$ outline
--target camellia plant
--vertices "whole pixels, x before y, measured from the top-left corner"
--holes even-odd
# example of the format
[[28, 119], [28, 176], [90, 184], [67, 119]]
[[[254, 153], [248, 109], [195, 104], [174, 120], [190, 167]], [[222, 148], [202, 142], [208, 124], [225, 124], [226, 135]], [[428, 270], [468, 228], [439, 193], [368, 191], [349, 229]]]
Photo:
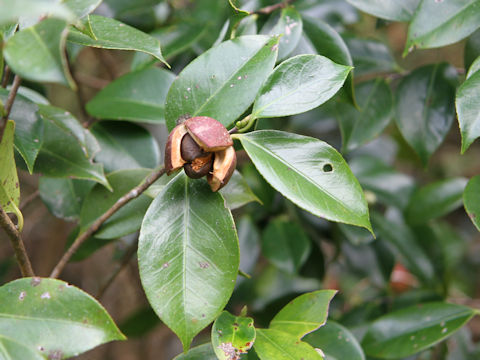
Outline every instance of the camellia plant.
[[[246, 1], [181, 0], [0, 0], [0, 225], [6, 237], [0, 244], [0, 359], [67, 359], [91, 350], [100, 360], [106, 342], [146, 336], [157, 328], [170, 329], [179, 340], [173, 344], [175, 351], [156, 347], [154, 359], [201, 360], [366, 359], [479, 359], [478, 339], [480, 247], [480, 147], [475, 142], [480, 133], [480, 0], [348, 0]], [[107, 290], [117, 299], [126, 292], [112, 286], [124, 267], [138, 265], [136, 284], [140, 283], [147, 300], [122, 310], [123, 318], [106, 312], [113, 303], [103, 300]], [[25, 210], [35, 204], [68, 223], [68, 239], [58, 230], [47, 247], [31, 224], [36, 219]], [[88, 281], [69, 265], [99, 255], [116, 265], [112, 274], [95, 273]], [[51, 249], [64, 249], [59, 258]], [[458, 120], [459, 130], [450, 128]]]

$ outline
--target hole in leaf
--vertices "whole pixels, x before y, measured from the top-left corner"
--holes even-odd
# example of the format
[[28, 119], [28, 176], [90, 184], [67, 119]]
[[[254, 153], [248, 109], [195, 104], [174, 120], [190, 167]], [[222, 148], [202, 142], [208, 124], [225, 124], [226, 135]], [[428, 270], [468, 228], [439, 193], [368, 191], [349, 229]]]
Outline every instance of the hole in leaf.
[[328, 164], [324, 164], [322, 170], [325, 172], [332, 172], [333, 170], [333, 166], [331, 164], [327, 163]]

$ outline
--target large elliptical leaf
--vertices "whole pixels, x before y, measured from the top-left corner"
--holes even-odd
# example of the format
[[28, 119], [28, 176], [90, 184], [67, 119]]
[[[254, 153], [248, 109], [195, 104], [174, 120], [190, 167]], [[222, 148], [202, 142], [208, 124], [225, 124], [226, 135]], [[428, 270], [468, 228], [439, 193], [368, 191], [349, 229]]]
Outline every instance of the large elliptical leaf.
[[222, 43], [205, 52], [187, 66], [173, 83], [167, 96], [166, 107], [166, 120], [169, 131], [176, 126], [176, 122], [179, 117], [187, 114], [191, 116], [209, 116], [219, 121], [227, 127], [246, 111], [253, 101], [262, 84], [270, 73], [276, 61], [278, 48], [278, 37], [272, 37], [260, 35], [242, 36]]
[[335, 295], [337, 291], [333, 290], [321, 290], [301, 295], [291, 301], [283, 308], [279, 311], [271, 321], [269, 328], [288, 333], [300, 339], [307, 334], [315, 330], [324, 325], [327, 319], [330, 302]]
[[422, 0], [418, 7], [409, 26], [407, 40], [404, 55], [416, 48], [422, 49], [439, 47], [451, 44], [463, 39], [480, 27], [480, 0], [460, 0], [438, 1]]
[[350, 151], [373, 139], [381, 133], [390, 122], [393, 116], [393, 96], [389, 86], [384, 79], [378, 78], [370, 81], [359, 84], [355, 89], [357, 102], [359, 109], [347, 104], [337, 104], [337, 115], [343, 139], [342, 148], [344, 152]]
[[343, 158], [335, 149], [326, 143], [314, 138], [273, 130], [264, 130], [241, 135], [237, 135], [246, 151], [261, 174], [274, 188], [300, 207], [315, 215], [333, 221], [346, 223], [363, 227], [371, 231], [367, 204], [362, 189]]
[[457, 90], [455, 103], [462, 140], [461, 153], [463, 154], [478, 137], [480, 137], [480, 71], [478, 71], [478, 65], [480, 65], [480, 58], [478, 58], [471, 66], [465, 81]]
[[346, 0], [352, 5], [365, 12], [386, 20], [408, 22], [414, 14], [420, 0]]
[[145, 215], [140, 234], [138, 254], [140, 275], [147, 298], [155, 311], [165, 324], [171, 328], [181, 340], [185, 351], [188, 349], [193, 338], [197, 334], [219, 315], [228, 301], [233, 290], [238, 271], [239, 259], [238, 240], [233, 219], [220, 194], [212, 192], [205, 180], [191, 180], [182, 173], [172, 180], [154, 200]]
[[[0, 288], [0, 345], [5, 343], [5, 339], [15, 351], [29, 351], [37, 354], [38, 358], [61, 359], [72, 357], [109, 341], [125, 339], [103, 307], [93, 298], [79, 289], [64, 282], [54, 279], [24, 278], [8, 283]], [[36, 357], [13, 357], [17, 359], [36, 359]]]
[[59, 83], [75, 89], [76, 86], [69, 72], [64, 50], [67, 33], [66, 24], [64, 20], [48, 18], [35, 25], [22, 30], [9, 39], [5, 45], [4, 50], [5, 60], [15, 73], [26, 79], [34, 81]]
[[144, 52], [153, 56], [163, 63], [168, 65], [162, 55], [159, 41], [155, 38], [135, 28], [125, 24], [117, 20], [97, 15], [89, 15], [85, 25], [88, 29], [90, 34], [88, 35], [75, 28], [70, 29], [70, 33], [68, 37], [68, 41], [87, 46], [107, 49], [128, 50]]
[[330, 99], [342, 86], [346, 78], [352, 67], [348, 66], [338, 65], [327, 58], [319, 55], [306, 54], [293, 57], [281, 63], [268, 78], [258, 94], [252, 112], [252, 118], [259, 118], [278, 117], [298, 114], [313, 109]]
[[464, 191], [463, 196], [463, 201], [465, 209], [468, 215], [478, 230], [480, 231], [480, 174], [470, 179]]
[[129, 120], [133, 121], [155, 123], [164, 122], [164, 104], [169, 87], [175, 78], [174, 74], [166, 70], [154, 67], [126, 74], [115, 80], [103, 89], [91, 100], [87, 103], [86, 108], [90, 115], [103, 119]]
[[[33, 173], [34, 164], [37, 156], [43, 143], [44, 131], [44, 125], [43, 120], [38, 113], [38, 106], [20, 94], [16, 95], [9, 118], [15, 121], [15, 147], [24, 160], [30, 173]], [[6, 102], [9, 91], [0, 88], [0, 100], [4, 103]]]
[[412, 355], [430, 347], [449, 336], [456, 331], [472, 318], [475, 314], [474, 310], [464, 306], [438, 302], [432, 303], [420, 304], [390, 313], [378, 319], [369, 326], [366, 334], [362, 342], [362, 346], [366, 354], [375, 358], [390, 359], [394, 359], [403, 358]]
[[443, 141], [450, 128], [455, 116], [454, 97], [455, 90], [449, 81], [449, 71], [451, 67], [446, 64], [435, 64], [421, 67], [415, 70], [401, 81], [397, 88], [396, 119], [397, 126], [405, 139], [419, 156], [424, 166], [426, 166], [430, 157]]

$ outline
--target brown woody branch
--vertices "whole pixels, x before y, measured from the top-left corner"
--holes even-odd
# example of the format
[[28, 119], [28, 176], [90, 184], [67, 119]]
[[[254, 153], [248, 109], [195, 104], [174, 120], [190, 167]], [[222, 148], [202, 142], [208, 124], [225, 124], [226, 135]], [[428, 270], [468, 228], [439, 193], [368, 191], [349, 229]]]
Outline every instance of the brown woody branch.
[[154, 171], [139, 185], [132, 189], [126, 194], [116, 201], [117, 202], [94, 222], [87, 230], [79, 235], [62, 257], [57, 264], [50, 275], [51, 278], [57, 278], [61, 273], [72, 256], [84, 242], [98, 230], [104, 222], [108, 220], [112, 216], [121, 208], [129, 202], [142, 194], [146, 190], [159, 178], [165, 173], [165, 169], [161, 168]]
[[2, 207], [0, 205], [0, 226], [4, 229], [7, 234], [9, 238], [15, 254], [16, 259], [21, 271], [23, 277], [31, 277], [35, 276], [27, 253], [22, 239], [20, 234], [18, 230]]
[[282, 2], [268, 6], [267, 6], [256, 11], [250, 12], [251, 15], [255, 14], [259, 14], [266, 15], [270, 14], [276, 10], [278, 9], [287, 7], [287, 6], [295, 1], [296, 0], [287, 0]]

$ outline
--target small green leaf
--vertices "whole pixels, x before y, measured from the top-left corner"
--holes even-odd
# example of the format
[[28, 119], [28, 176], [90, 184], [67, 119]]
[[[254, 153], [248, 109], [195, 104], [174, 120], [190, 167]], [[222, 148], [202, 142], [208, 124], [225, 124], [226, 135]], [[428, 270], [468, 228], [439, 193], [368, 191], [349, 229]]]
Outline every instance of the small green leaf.
[[426, 283], [431, 283], [435, 276], [433, 264], [418, 243], [414, 233], [407, 225], [402, 222], [393, 221], [382, 216], [380, 214], [372, 213], [372, 222], [376, 233], [378, 233], [379, 238], [392, 244], [398, 251], [403, 259], [402, 263], [414, 274]]
[[68, 37], [68, 41], [87, 46], [107, 49], [128, 50], [144, 52], [153, 56], [163, 63], [168, 65], [162, 55], [159, 41], [153, 37], [135, 28], [114, 19], [96, 15], [88, 15], [86, 26], [94, 37], [91, 37], [75, 28], [70, 28], [70, 33]]
[[235, 170], [232, 176], [227, 184], [219, 191], [224, 198], [228, 207], [232, 210], [239, 208], [251, 202], [255, 201], [261, 203], [257, 196], [251, 190], [241, 173]]
[[48, 18], [33, 26], [29, 27], [18, 32], [5, 43], [4, 50], [5, 60], [15, 73], [26, 79], [39, 82], [48, 82], [59, 83], [75, 89], [76, 86], [69, 72], [64, 50], [67, 33], [66, 22], [62, 20], [52, 18]]
[[264, 130], [238, 136], [248, 154], [259, 171], [272, 186], [295, 204], [317, 216], [333, 221], [341, 222], [364, 227], [371, 230], [367, 204], [362, 189], [350, 170], [346, 162], [336, 150], [326, 143], [314, 138], [284, 132], [269, 130]]
[[451, 67], [446, 64], [435, 64], [420, 67], [402, 79], [397, 89], [396, 115], [395, 119], [399, 129], [405, 139], [419, 156], [424, 166], [426, 166], [430, 157], [443, 141], [450, 128], [455, 116], [454, 97], [454, 88], [448, 80]]
[[281, 218], [271, 220], [263, 233], [262, 240], [262, 254], [273, 264], [280, 269], [290, 274], [296, 274], [309, 256], [311, 249], [311, 244], [310, 240], [302, 228], [297, 224]]
[[138, 254], [140, 275], [145, 292], [150, 303], [161, 320], [174, 331], [181, 340], [185, 351], [189, 348], [192, 338], [218, 316], [228, 301], [232, 293], [238, 271], [239, 259], [238, 240], [232, 216], [220, 194], [212, 192], [205, 180], [192, 180], [180, 172], [153, 201], [145, 215], [140, 234]]
[[325, 360], [365, 360], [365, 355], [360, 345], [353, 334], [348, 329], [333, 321], [329, 320], [326, 324], [317, 330], [307, 335], [303, 340], [316, 348], [320, 348], [325, 355]]
[[187, 353], [181, 354], [174, 358], [173, 360], [218, 360], [218, 359], [214, 351], [211, 343], [210, 342], [190, 349]]
[[438, 302], [421, 304], [393, 312], [380, 318], [371, 324], [368, 328], [367, 333], [362, 341], [362, 345], [367, 355], [384, 359], [394, 359], [403, 358], [417, 353], [430, 347], [451, 335], [471, 319], [475, 314], [474, 310], [464, 306]]
[[169, 130], [176, 126], [176, 122], [179, 117], [186, 114], [193, 116], [209, 116], [219, 121], [227, 127], [246, 111], [253, 101], [260, 87], [272, 70], [277, 56], [278, 38], [274, 37], [256, 35], [254, 36], [243, 36], [222, 43], [205, 52], [187, 66], [173, 83], [167, 96], [166, 106], [166, 119]]
[[[107, 175], [107, 181], [112, 186], [112, 191], [100, 185], [96, 185], [88, 194], [84, 200], [80, 215], [80, 226], [83, 233], [92, 223], [112, 206], [119, 198], [123, 196], [142, 181], [152, 170], [146, 169], [130, 169], [128, 170], [119, 170]], [[114, 239], [134, 232], [139, 230], [144, 215], [151, 202], [151, 198], [143, 194], [124, 206], [105, 222], [95, 234], [95, 237], [99, 239]]]
[[[125, 339], [103, 307], [93, 298], [79, 289], [59, 280], [42, 278], [24, 278], [8, 283], [0, 288], [0, 339], [0, 343], [13, 341], [21, 346], [18, 350], [37, 354], [40, 359], [48, 357], [52, 359], [70, 358], [109, 341]], [[31, 359], [31, 357], [13, 357], [17, 359]]]
[[95, 136], [99, 144], [101, 149], [95, 156], [95, 161], [103, 164], [105, 171], [109, 173], [117, 170], [145, 168], [154, 168], [159, 165], [160, 157], [160, 150], [157, 142], [150, 132], [146, 129], [138, 125], [127, 122], [103, 121], [93, 125], [91, 131]]
[[402, 1], [394, 0], [346, 0], [351, 4], [356, 7], [365, 12], [380, 18], [388, 20], [406, 22], [410, 21], [414, 14], [417, 7], [421, 0], [400, 0]]
[[17, 23], [20, 17], [39, 18], [47, 13], [52, 17], [64, 19], [66, 21], [74, 21], [75, 17], [68, 7], [59, 2], [47, 0], [0, 0], [0, 9], [3, 9], [0, 13], [0, 25], [9, 25], [12, 23]]
[[407, 40], [404, 55], [416, 48], [422, 49], [439, 47], [451, 44], [463, 39], [475, 31], [480, 25], [480, 0], [453, 0], [449, 1], [422, 1], [418, 7], [409, 26]]
[[292, 7], [285, 7], [279, 12], [272, 14], [269, 19], [265, 24], [261, 31], [261, 34], [268, 34], [277, 36], [281, 35], [278, 52], [278, 61], [285, 60], [296, 47], [300, 39], [302, 32], [302, 18], [296, 9]]
[[470, 69], [466, 80], [457, 90], [455, 103], [462, 140], [462, 144], [461, 153], [463, 154], [469, 147], [480, 135], [480, 119], [479, 115], [480, 109], [480, 71], [478, 71], [478, 67], [480, 64], [480, 60], [477, 59], [472, 65]]
[[164, 104], [168, 90], [175, 78], [174, 74], [166, 70], [158, 68], [152, 67], [138, 71], [129, 73], [120, 77], [112, 82], [103, 89], [91, 100], [87, 103], [86, 108], [89, 114], [97, 118], [106, 119], [126, 120], [142, 122], [155, 123], [164, 122]]
[[[10, 119], [14, 120], [16, 125], [15, 134], [15, 147], [24, 160], [30, 173], [33, 173], [34, 164], [39, 151], [43, 143], [44, 133], [44, 125], [43, 120], [38, 113], [38, 106], [30, 101], [22, 95], [17, 94], [10, 113]], [[9, 91], [0, 88], [0, 100], [4, 103], [7, 99]]]
[[313, 360], [322, 360], [324, 357], [311, 346], [305, 342], [299, 341], [297, 337], [284, 332], [272, 329], [257, 329], [257, 338], [254, 345], [255, 351], [261, 360], [290, 360], [294, 359]]
[[256, 331], [253, 325], [254, 322], [252, 318], [232, 315], [226, 311], [223, 311], [213, 324], [211, 336], [212, 338], [212, 346], [219, 360], [230, 360], [236, 356], [238, 357], [248, 352], [255, 340]]
[[348, 104], [337, 104], [337, 115], [343, 139], [342, 147], [344, 152], [350, 151], [372, 140], [382, 132], [389, 124], [393, 116], [393, 96], [389, 86], [384, 79], [378, 78], [359, 84], [355, 90], [358, 109]]
[[435, 182], [427, 185], [419, 189], [414, 193], [406, 210], [406, 220], [411, 224], [416, 225], [424, 223], [430, 220], [447, 214], [461, 206], [462, 202], [462, 195], [468, 180], [464, 178], [451, 178], [444, 180]]
[[395, 61], [388, 46], [384, 43], [373, 39], [364, 39], [351, 36], [346, 36], [344, 39], [353, 60], [354, 70], [355, 75], [359, 76], [382, 73], [392, 72], [398, 69], [398, 66]]
[[470, 179], [464, 191], [463, 195], [463, 199], [465, 210], [475, 226], [480, 232], [480, 174]]
[[43, 119], [45, 128], [43, 145], [35, 163], [35, 172], [51, 177], [70, 177], [96, 181], [109, 188], [109, 185], [104, 174], [102, 165], [93, 163], [92, 158], [98, 150], [98, 144], [90, 132], [82, 127], [71, 114], [61, 109], [45, 105], [39, 105], [39, 112]]
[[330, 302], [335, 295], [337, 291], [333, 290], [320, 290], [301, 295], [291, 301], [277, 313], [270, 323], [269, 328], [278, 330], [294, 336], [298, 339], [300, 339], [307, 334], [312, 332], [324, 325], [327, 319]]
[[315, 108], [330, 99], [342, 86], [348, 74], [352, 68], [348, 66], [339, 65], [334, 63], [329, 59], [319, 55], [298, 55], [283, 62], [278, 66], [268, 78], [262, 87], [256, 99], [252, 113], [252, 118], [278, 117], [298, 114]]
[[20, 230], [23, 226], [23, 217], [18, 207], [20, 200], [20, 190], [18, 177], [14, 157], [14, 140], [15, 124], [13, 120], [8, 120], [5, 127], [2, 139], [0, 143], [0, 205], [5, 212], [10, 213], [15, 213], [18, 219], [18, 223]]
[[50, 212], [57, 217], [69, 221], [73, 221], [78, 220], [80, 216], [80, 212], [83, 201], [87, 194], [95, 184], [94, 182], [85, 180], [80, 180], [65, 178], [51, 178], [43, 176], [39, 178], [39, 186], [40, 196]]

